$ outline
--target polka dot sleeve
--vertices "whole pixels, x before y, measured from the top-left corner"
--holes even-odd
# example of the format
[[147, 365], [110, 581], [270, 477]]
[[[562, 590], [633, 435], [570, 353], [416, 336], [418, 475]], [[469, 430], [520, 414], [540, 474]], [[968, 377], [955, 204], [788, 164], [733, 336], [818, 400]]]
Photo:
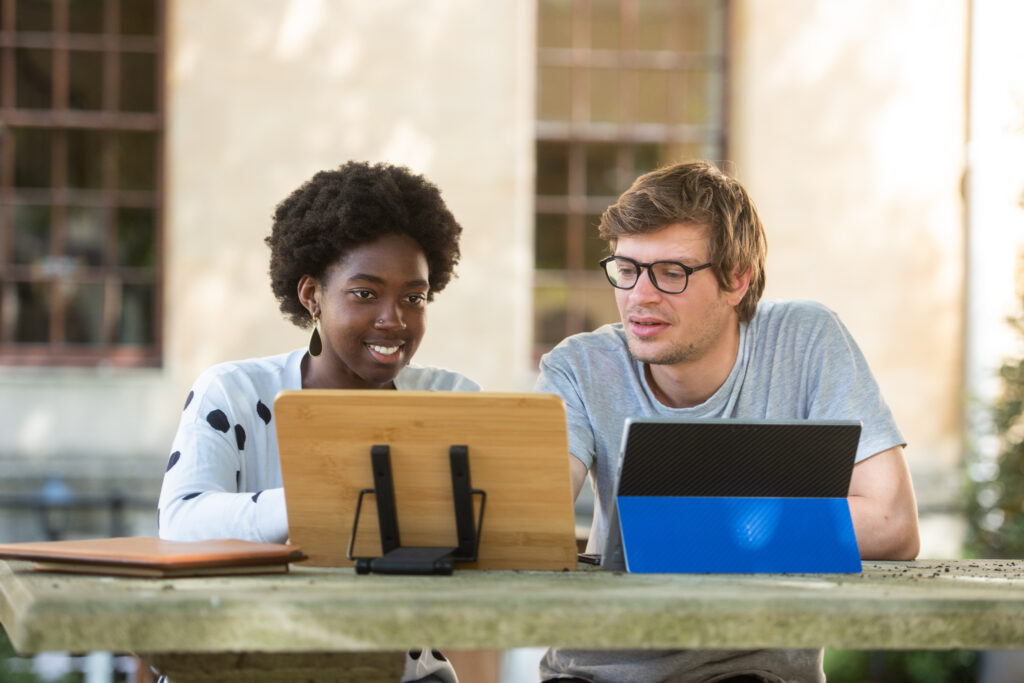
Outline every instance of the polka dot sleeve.
[[180, 423], [169, 454], [159, 502], [159, 537], [172, 540], [198, 540], [212, 538], [237, 538], [261, 542], [283, 542], [287, 537], [287, 518], [271, 407], [277, 392], [287, 386], [284, 369], [262, 359], [214, 367], [199, 378], [185, 401]]

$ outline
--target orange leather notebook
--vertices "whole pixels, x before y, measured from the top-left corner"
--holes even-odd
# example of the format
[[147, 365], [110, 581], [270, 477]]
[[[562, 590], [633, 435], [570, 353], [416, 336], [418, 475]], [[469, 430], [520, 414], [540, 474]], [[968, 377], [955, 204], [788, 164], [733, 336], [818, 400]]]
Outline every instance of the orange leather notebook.
[[117, 538], [0, 544], [0, 558], [33, 561], [37, 570], [112, 575], [165, 578], [182, 576], [247, 574], [288, 572], [288, 563], [306, 558], [299, 547], [290, 545], [258, 543], [234, 539], [222, 539], [191, 542], [171, 541], [150, 537], [123, 537]]

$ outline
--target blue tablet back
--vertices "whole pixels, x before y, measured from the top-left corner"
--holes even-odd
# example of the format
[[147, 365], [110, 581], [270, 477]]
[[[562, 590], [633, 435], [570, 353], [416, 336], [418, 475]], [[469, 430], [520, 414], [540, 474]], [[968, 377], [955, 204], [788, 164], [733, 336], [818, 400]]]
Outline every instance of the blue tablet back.
[[625, 427], [617, 493], [618, 524], [610, 529], [603, 565], [613, 569], [620, 562], [631, 572], [712, 572], [735, 573], [764, 572], [860, 572], [861, 564], [846, 498], [860, 434], [859, 421], [820, 421], [631, 419]]

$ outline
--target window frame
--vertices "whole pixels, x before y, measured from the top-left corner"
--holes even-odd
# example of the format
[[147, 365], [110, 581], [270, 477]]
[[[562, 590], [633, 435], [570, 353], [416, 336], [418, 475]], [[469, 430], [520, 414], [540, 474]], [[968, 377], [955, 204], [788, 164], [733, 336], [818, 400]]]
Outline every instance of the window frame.
[[[120, 0], [104, 0], [101, 33], [71, 33], [69, 25], [69, 0], [52, 0], [52, 31], [19, 31], [16, 23], [18, 0], [0, 0], [0, 201], [0, 365], [156, 367], [163, 361], [164, 207], [166, 0], [153, 0], [154, 35], [121, 34]], [[65, 283], [101, 285], [100, 343], [75, 343], [67, 341]], [[75, 265], [65, 251], [66, 212], [69, 207], [96, 209], [102, 214], [103, 256], [100, 265]], [[118, 265], [114, 256], [119, 245], [115, 217], [119, 209], [152, 210], [153, 247], [152, 266]], [[49, 50], [51, 61], [51, 100], [47, 109], [18, 107], [16, 51], [23, 49]], [[49, 207], [49, 255], [40, 263], [14, 264], [14, 211], [19, 206]], [[42, 187], [15, 187], [14, 131], [46, 131], [50, 138], [49, 185]], [[139, 190], [118, 188], [118, 135], [149, 132], [153, 137], [152, 189]], [[15, 342], [16, 312], [10, 305], [19, 284], [48, 286], [49, 317], [46, 342]], [[154, 71], [152, 112], [120, 111], [121, 53], [152, 54]], [[101, 181], [99, 188], [79, 189], [67, 187], [69, 137], [81, 131], [101, 134]], [[72, 50], [97, 52], [102, 65], [100, 109], [73, 109], [68, 105]], [[152, 334], [152, 343], [117, 343], [116, 336], [124, 305], [121, 294], [134, 283], [152, 287], [147, 336]]]
[[[730, 0], [718, 0], [720, 18], [717, 53], [641, 50], [636, 43], [640, 0], [623, 0], [619, 3], [620, 49], [591, 49], [589, 42], [591, 0], [569, 0], [572, 41], [571, 47], [546, 47], [541, 44], [543, 9], [538, 7], [537, 61], [538, 105], [535, 120], [535, 148], [540, 179], [541, 145], [562, 143], [568, 147], [567, 188], [565, 194], [542, 194], [539, 186], [534, 191], [535, 251], [542, 216], [566, 216], [566, 262], [564, 268], [539, 268], [536, 250], [534, 257], [534, 312], [532, 340], [535, 361], [558, 342], [540, 341], [538, 290], [563, 287], [568, 298], [563, 320], [566, 336], [589, 330], [585, 291], [609, 286], [597, 263], [585, 260], [587, 230], [597, 230], [586, 218], [601, 214], [636, 178], [637, 155], [642, 146], [707, 145], [719, 151], [717, 161], [728, 157], [729, 82], [730, 78], [729, 49]], [[706, 68], [719, 70], [718, 121], [713, 125], [702, 125], [638, 122], [635, 111], [623, 111], [620, 123], [589, 121], [590, 101], [589, 69], [595, 67], [619, 69], [619, 98], [626, 103], [636, 92], [635, 76], [643, 69], [657, 69], [672, 73], [692, 68]], [[542, 70], [553, 67], [569, 70], [570, 114], [567, 120], [543, 120], [541, 109]], [[599, 144], [616, 145], [616, 194], [587, 194], [587, 148]], [[669, 93], [669, 110], [678, 113], [684, 102], [674, 91]], [[676, 22], [685, 10], [685, 3], [672, 3]]]

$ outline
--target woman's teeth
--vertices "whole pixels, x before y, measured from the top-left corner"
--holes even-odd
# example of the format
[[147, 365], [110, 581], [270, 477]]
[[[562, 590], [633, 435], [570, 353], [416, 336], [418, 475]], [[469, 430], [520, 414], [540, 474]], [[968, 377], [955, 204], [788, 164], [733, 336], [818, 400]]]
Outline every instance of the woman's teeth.
[[397, 353], [401, 346], [387, 346], [375, 345], [371, 344], [367, 346], [372, 350], [380, 354], [385, 355], [391, 355]]

